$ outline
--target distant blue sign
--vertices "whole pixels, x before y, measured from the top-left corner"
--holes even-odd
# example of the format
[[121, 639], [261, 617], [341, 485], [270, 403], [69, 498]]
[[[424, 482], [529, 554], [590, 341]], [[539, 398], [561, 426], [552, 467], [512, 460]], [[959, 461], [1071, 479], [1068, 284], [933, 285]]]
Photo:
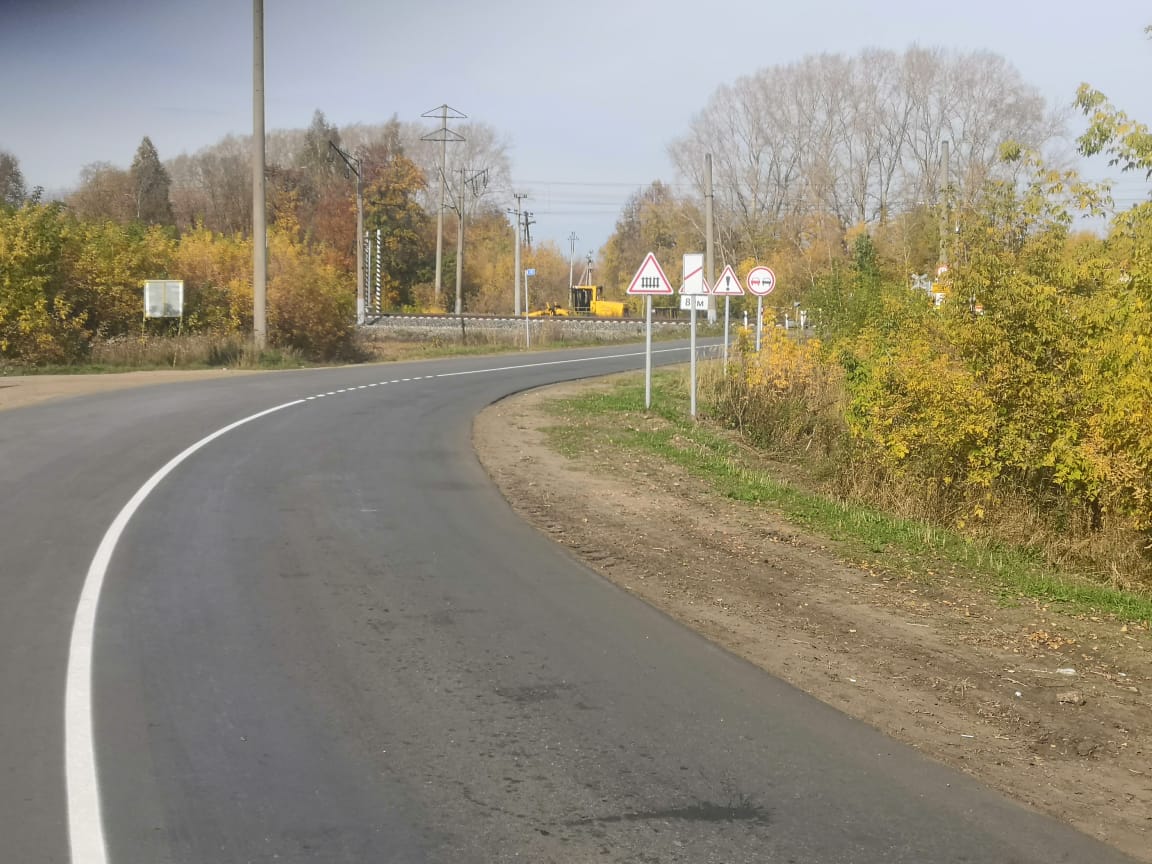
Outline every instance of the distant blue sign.
[[536, 272], [535, 268], [530, 268], [525, 270], [525, 275], [528, 276], [535, 276]]

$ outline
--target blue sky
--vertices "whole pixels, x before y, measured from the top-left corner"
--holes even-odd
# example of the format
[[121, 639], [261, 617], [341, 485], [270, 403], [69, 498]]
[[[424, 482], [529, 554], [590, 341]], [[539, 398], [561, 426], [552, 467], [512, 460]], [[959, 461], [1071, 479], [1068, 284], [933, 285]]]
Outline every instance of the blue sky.
[[[560, 3], [553, 0], [373, 0], [265, 0], [267, 120], [269, 128], [304, 127], [317, 107], [334, 123], [380, 122], [395, 114], [408, 121], [445, 101], [509, 137], [515, 184], [533, 192], [537, 236], [562, 241], [573, 230], [581, 236], [577, 251], [597, 248], [611, 231], [620, 204], [633, 189], [658, 178], [675, 179], [665, 150], [719, 85], [761, 68], [821, 52], [854, 53], [869, 46], [902, 50], [912, 43], [1001, 53], [1053, 102], [1068, 104], [1080, 82], [1088, 80], [1136, 118], [1152, 121], [1152, 45], [1142, 31], [1152, 20], [1152, 8], [1136, 0], [1113, 0], [1105, 4], [1040, 3], [807, 0], [789, 3], [743, 0]], [[55, 189], [74, 184], [83, 164], [100, 160], [127, 166], [142, 135], [150, 135], [164, 158], [213, 143], [227, 133], [251, 132], [251, 3], [246, 0], [0, 0], [0, 147], [17, 155], [29, 184]], [[1123, 188], [1144, 191], [1134, 179]], [[1101, 162], [1087, 173], [1104, 174]]]

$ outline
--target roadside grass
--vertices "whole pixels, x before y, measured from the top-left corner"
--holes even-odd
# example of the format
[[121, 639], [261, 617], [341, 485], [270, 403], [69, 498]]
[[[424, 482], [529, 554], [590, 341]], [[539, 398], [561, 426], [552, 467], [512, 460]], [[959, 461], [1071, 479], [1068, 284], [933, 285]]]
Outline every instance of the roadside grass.
[[258, 350], [242, 340], [179, 337], [171, 340], [151, 340], [134, 344], [126, 342], [98, 346], [86, 361], [77, 363], [28, 365], [0, 363], [0, 376], [55, 375], [82, 375], [182, 369], [189, 370], [226, 368], [256, 370], [292, 369], [322, 365], [306, 359], [293, 350], [284, 348], [268, 348]]
[[768, 473], [723, 430], [687, 417], [688, 393], [683, 373], [654, 373], [651, 411], [644, 411], [644, 380], [628, 377], [605, 391], [589, 391], [572, 398], [552, 401], [548, 408], [562, 423], [546, 430], [551, 444], [567, 457], [579, 457], [593, 440], [605, 465], [604, 451], [650, 454], [684, 469], [730, 499], [772, 508], [788, 520], [842, 545], [848, 555], [884, 555], [874, 565], [928, 582], [939, 577], [942, 565], [968, 577], [995, 595], [1003, 606], [1029, 597], [1073, 615], [1109, 614], [1125, 622], [1152, 622], [1152, 595], [1117, 589], [1093, 580], [1089, 575], [1052, 568], [1036, 550], [966, 536], [923, 521], [902, 518], [806, 489]]

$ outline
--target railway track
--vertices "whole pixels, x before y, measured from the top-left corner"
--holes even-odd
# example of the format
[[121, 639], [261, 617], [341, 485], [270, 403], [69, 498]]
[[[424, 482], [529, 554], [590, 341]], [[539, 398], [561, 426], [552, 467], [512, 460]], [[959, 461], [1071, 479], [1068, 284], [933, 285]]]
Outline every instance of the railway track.
[[[452, 313], [423, 313], [419, 314], [384, 313], [367, 316], [366, 323], [370, 325], [385, 322], [459, 321], [458, 320], [496, 323], [505, 322], [523, 323], [525, 316], [473, 313], [466, 313], [459, 315]], [[536, 316], [529, 320], [543, 322], [554, 321], [566, 323], [609, 325], [614, 324], [629, 325], [644, 324], [646, 320], [642, 317], [551, 316]], [[688, 317], [681, 319], [678, 314], [671, 316], [654, 316], [653, 322], [676, 323], [688, 324]], [[669, 310], [676, 313], [680, 310]]]

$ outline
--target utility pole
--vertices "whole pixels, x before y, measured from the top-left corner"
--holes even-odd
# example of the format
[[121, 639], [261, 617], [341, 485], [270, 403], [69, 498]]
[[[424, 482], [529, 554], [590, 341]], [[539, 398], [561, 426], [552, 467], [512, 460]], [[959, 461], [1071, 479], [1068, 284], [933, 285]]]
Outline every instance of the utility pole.
[[429, 134], [421, 137], [425, 141], [437, 141], [441, 142], [440, 179], [440, 203], [437, 215], [437, 238], [434, 292], [434, 296], [438, 300], [441, 292], [442, 282], [443, 218], [447, 188], [446, 165], [446, 144], [450, 141], [465, 141], [464, 136], [447, 128], [448, 119], [467, 119], [466, 115], [444, 104], [422, 114], [423, 118], [436, 118], [441, 120], [440, 128]]
[[515, 229], [514, 274], [514, 314], [518, 317], [521, 313], [520, 291], [521, 255], [520, 235], [521, 231], [521, 202], [528, 196], [523, 193], [514, 193], [516, 205], [514, 212], [516, 218]]
[[465, 211], [464, 201], [465, 189], [466, 170], [463, 166], [459, 168], [460, 176], [459, 196], [457, 200], [458, 220], [458, 230], [456, 264], [455, 307], [455, 313], [458, 317], [462, 312], [462, 285]]
[[569, 235], [570, 249], [570, 292], [575, 287], [574, 278], [575, 242], [580, 239], [574, 231]]
[[[714, 199], [712, 177], [712, 154], [708, 153], [705, 157], [705, 229], [706, 233], [705, 252], [705, 273], [709, 287], [715, 287], [714, 244], [713, 203]], [[715, 298], [709, 298], [708, 309], [708, 322], [712, 325], [716, 320], [717, 311], [715, 307]], [[725, 344], [725, 356], [728, 348]], [[725, 303], [729, 302], [726, 297]]]
[[[357, 229], [356, 227], [357, 247], [364, 242], [363, 197], [364, 188], [362, 160], [358, 157], [353, 157], [329, 140], [329, 147], [336, 152], [345, 163], [349, 171], [355, 175], [356, 185]], [[358, 325], [363, 325], [365, 321], [365, 288], [364, 255], [357, 254], [356, 320]]]
[[253, 132], [252, 155], [253, 189], [253, 338], [256, 349], [261, 350], [266, 346], [266, 305], [267, 249], [265, 168], [266, 156], [264, 102], [264, 23], [263, 0], [253, 0]]
[[468, 175], [468, 169], [462, 166], [458, 169], [460, 173], [460, 180], [459, 193], [455, 201], [455, 208], [458, 214], [458, 235], [456, 265], [456, 282], [455, 315], [462, 315], [462, 284], [464, 241], [464, 227], [466, 207], [465, 186], [470, 185], [474, 197], [479, 197], [480, 193], [477, 189], [477, 184], [487, 187], [488, 177], [488, 169], [483, 169]]
[[941, 145], [941, 168], [942, 172], [940, 194], [939, 260], [939, 265], [948, 266], [949, 205], [951, 176], [950, 169], [950, 140], [942, 140]]

